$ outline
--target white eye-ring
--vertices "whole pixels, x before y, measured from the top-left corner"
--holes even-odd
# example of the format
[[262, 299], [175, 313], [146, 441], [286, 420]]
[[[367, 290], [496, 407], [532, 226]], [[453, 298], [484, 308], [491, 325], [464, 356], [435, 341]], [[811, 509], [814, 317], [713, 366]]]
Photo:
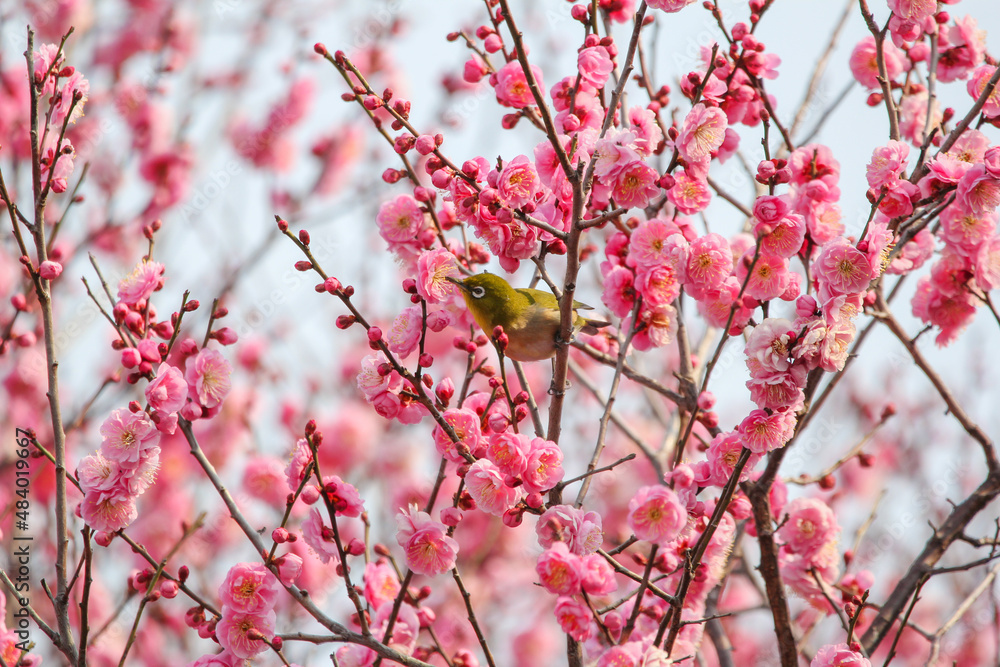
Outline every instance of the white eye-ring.
[[484, 297], [486, 292], [484, 288], [480, 286], [476, 286], [472, 288], [471, 292], [474, 297], [478, 299]]

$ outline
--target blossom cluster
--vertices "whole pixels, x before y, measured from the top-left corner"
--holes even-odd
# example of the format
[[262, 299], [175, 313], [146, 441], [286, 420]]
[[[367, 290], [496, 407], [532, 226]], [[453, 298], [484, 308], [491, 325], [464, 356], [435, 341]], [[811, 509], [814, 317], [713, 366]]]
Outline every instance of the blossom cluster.
[[274, 610], [281, 588], [276, 577], [262, 563], [238, 563], [230, 568], [218, 591], [222, 604], [221, 617], [215, 625], [213, 637], [224, 649], [222, 653], [204, 657], [190, 664], [197, 666], [217, 664], [227, 660], [233, 661], [251, 659], [268, 648], [267, 643], [274, 638], [276, 617]]
[[[958, 1], [888, 0], [887, 28], [855, 45], [849, 64], [874, 114], [889, 110], [893, 138], [873, 150], [861, 192], [842, 194], [840, 148], [799, 139], [767, 91], [782, 62], [757, 29], [772, 0], [748, 0], [749, 19], [734, 24], [715, 2], [700, 3], [724, 35], [670, 86], [657, 86], [645, 61], [646, 26], [696, 3], [691, 0], [571, 2], [568, 13], [580, 35], [570, 66], [559, 72], [535, 65], [504, 2], [487, 2], [488, 21], [448, 36], [468, 46], [468, 60], [445, 84], [453, 94], [476, 90], [503, 107], [502, 129], [539, 133], [506, 155], [487, 157], [415, 128], [384, 37], [404, 29], [396, 19], [375, 44], [332, 55], [319, 43], [314, 51], [348, 81], [342, 100], [359, 103], [399, 163], [381, 174], [396, 189], [368, 220], [401, 274], [404, 305], [372, 306], [368, 283], [356, 289], [327, 274], [306, 230], [278, 229], [305, 254], [293, 275], [320, 274], [315, 290], [351, 311], [336, 318], [337, 329], [364, 329], [347, 362], [330, 369], [313, 354], [308, 388], [290, 391], [263, 334], [241, 342], [235, 358], [250, 379], [234, 388], [233, 368], [217, 347], [236, 344], [236, 332], [217, 325], [228, 309], [214, 305], [203, 337], [189, 332], [194, 300], [165, 316], [162, 299], [168, 260], [156, 235], [175, 217], [205, 209], [190, 198], [203, 118], [170, 107], [172, 73], [190, 60], [194, 29], [169, 2], [128, 2], [126, 26], [95, 41], [93, 86], [111, 82], [87, 104], [91, 83], [65, 61], [61, 46], [46, 44], [30, 55], [34, 68], [0, 67], [0, 157], [28, 165], [8, 181], [21, 191], [28, 172], [66, 208], [20, 228], [13, 202], [8, 202], [14, 228], [50, 233], [36, 269], [18, 239], [22, 270], [0, 265], [0, 289], [19, 271], [22, 287], [0, 344], [32, 348], [50, 324], [21, 334], [27, 314], [63, 297], [63, 264], [87, 245], [131, 263], [145, 238], [146, 254], [109, 294], [115, 361], [110, 381], [138, 399], [91, 420], [95, 400], [65, 433], [43, 433], [36, 442], [68, 436], [64, 464], [86, 443], [74, 477], [84, 495], [75, 511], [104, 548], [126, 527], [137, 558], [162, 564], [129, 577], [129, 591], [144, 595], [134, 637], [150, 646], [195, 634], [204, 642], [192, 667], [244, 665], [269, 649], [285, 664], [302, 648], [279, 630], [305, 610], [336, 636], [335, 662], [350, 667], [413, 661], [475, 667], [495, 630], [520, 632], [504, 648], [517, 664], [550, 664], [545, 643], [578, 643], [579, 662], [604, 667], [712, 663], [707, 636], [738, 665], [764, 640], [746, 636], [741, 616], [768, 605], [803, 610], [785, 621], [791, 637], [847, 610], [847, 640], [816, 650], [811, 667], [867, 666], [872, 649], [855, 641], [884, 609], [866, 602], [897, 583], [876, 577], [839, 544], [844, 494], [825, 493], [840, 483], [861, 498], [873, 456], [859, 449], [816, 478], [783, 479], [777, 467], [811, 416], [821, 375], [842, 373], [855, 349], [862, 316], [890, 319], [883, 278], [918, 272], [911, 308], [944, 345], [954, 342], [1000, 283], [1000, 150], [986, 134], [1000, 124], [1000, 92], [987, 95], [976, 118], [940, 106], [935, 85], [958, 81], [974, 101], [992, 86], [998, 69], [974, 20], [944, 11]], [[312, 143], [314, 178], [298, 178], [299, 134], [324, 88], [297, 67], [259, 117], [228, 113], [218, 137], [268, 184], [271, 205], [291, 221], [338, 187], [362, 151], [360, 132], [353, 124], [328, 131]], [[554, 338], [553, 380], [572, 373], [572, 384], [548, 386], [548, 364], [517, 366], [519, 391], [502, 353], [506, 333], [480, 330], [454, 280], [494, 266], [509, 274], [532, 270], [532, 286], [570, 293], [594, 280], [613, 325], [571, 341]], [[86, 162], [105, 209], [77, 249], [59, 232]], [[765, 158], [748, 167], [756, 190], [742, 203], [710, 174], [762, 133]], [[40, 414], [46, 400], [21, 361], [1, 384], [12, 399], [8, 419]], [[725, 350], [745, 362], [747, 403], [736, 416], [716, 407]], [[105, 159], [92, 132], [102, 105], [117, 114], [129, 135], [130, 160]], [[68, 618], [92, 605], [88, 623], [118, 612], [101, 584], [91, 586], [89, 581], [52, 606]], [[58, 24], [84, 19], [84, 1], [27, 2], [50, 40]], [[192, 99], [238, 90], [250, 68], [191, 76]], [[206, 523], [186, 520], [201, 509], [201, 494], [176, 492], [202, 473], [226, 502]], [[0, 597], [0, 657], [10, 664], [37, 664], [17, 649]], [[871, 214], [863, 228], [847, 230], [840, 210], [852, 196]], [[44, 129], [31, 145], [26, 90], [39, 92]], [[259, 560], [215, 567], [245, 536]], [[194, 601], [183, 620], [167, 605], [147, 606], [183, 593]], [[228, 566], [215, 609], [200, 587]], [[157, 75], [138, 82], [134, 55], [156, 58]], [[128, 205], [110, 203], [131, 174], [140, 187]], [[861, 444], [889, 459], [907, 449], [866, 438]], [[110, 648], [92, 638], [90, 661], [112, 664]], [[32, 498], [54, 498], [56, 485], [40, 474]], [[869, 419], [875, 403], [857, 391], [850, 406]], [[200, 569], [194, 586], [176, 565], [175, 556]], [[635, 30], [627, 50], [607, 26]], [[792, 481], [819, 489], [788, 499]], [[772, 599], [773, 588], [788, 588], [799, 600]], [[631, 392], [640, 384], [650, 392], [639, 408]], [[342, 580], [343, 604], [324, 604]], [[743, 550], [745, 536], [760, 538], [760, 549]], [[604, 395], [593, 380], [615, 378]], [[99, 423], [100, 448], [86, 442]], [[900, 647], [920, 642], [901, 630]], [[734, 639], [727, 650], [713, 629]]]
[[[102, 443], [98, 451], [83, 458], [78, 467], [78, 479], [85, 497], [79, 508], [80, 515], [89, 526], [99, 532], [99, 542], [108, 544], [111, 534], [131, 524], [137, 517], [136, 499], [155, 481], [159, 463], [161, 434], [173, 435], [181, 418], [191, 421], [210, 418], [217, 415], [231, 389], [231, 365], [217, 350], [199, 346], [193, 339], [184, 338], [171, 350], [180, 316], [175, 312], [169, 321], [156, 322], [156, 309], [149, 301], [154, 292], [162, 288], [164, 266], [144, 259], [118, 284], [118, 300], [113, 310], [115, 324], [130, 333], [115, 341], [115, 347], [121, 350], [121, 365], [132, 371], [128, 379], [131, 384], [149, 378], [145, 389], [146, 409], [134, 400], [126, 409], [112, 411], [101, 427]], [[234, 335], [227, 329], [218, 329], [210, 334], [225, 345], [234, 341]]]

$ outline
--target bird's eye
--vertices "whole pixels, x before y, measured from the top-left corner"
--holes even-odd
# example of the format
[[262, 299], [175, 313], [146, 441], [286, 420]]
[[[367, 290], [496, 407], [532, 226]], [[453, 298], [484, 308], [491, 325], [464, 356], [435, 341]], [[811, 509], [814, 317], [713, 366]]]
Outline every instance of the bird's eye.
[[471, 292], [474, 297], [478, 299], [483, 297], [485, 294], [485, 290], [482, 286], [477, 286], [472, 288]]

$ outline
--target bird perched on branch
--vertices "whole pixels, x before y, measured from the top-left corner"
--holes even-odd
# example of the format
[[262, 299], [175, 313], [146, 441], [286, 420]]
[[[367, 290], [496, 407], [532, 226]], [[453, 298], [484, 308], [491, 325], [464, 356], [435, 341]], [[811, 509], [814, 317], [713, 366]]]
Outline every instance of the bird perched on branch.
[[[536, 361], [553, 357], [556, 352], [561, 319], [559, 302], [553, 294], [542, 290], [527, 288], [514, 288], [502, 277], [484, 272], [461, 280], [453, 277], [446, 278], [460, 288], [467, 306], [479, 327], [492, 338], [496, 327], [501, 326], [508, 340], [504, 355], [518, 361]], [[590, 306], [574, 301], [573, 333], [597, 334], [599, 328], [609, 326], [609, 322], [597, 319], [586, 318], [578, 314], [576, 310], [592, 310]]]

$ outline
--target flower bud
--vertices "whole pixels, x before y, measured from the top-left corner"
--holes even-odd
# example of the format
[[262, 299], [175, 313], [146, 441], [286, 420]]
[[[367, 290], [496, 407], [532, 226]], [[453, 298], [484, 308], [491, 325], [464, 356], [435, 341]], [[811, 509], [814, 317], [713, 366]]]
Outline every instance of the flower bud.
[[121, 363], [124, 368], [129, 369], [136, 367], [140, 362], [141, 359], [139, 351], [135, 348], [129, 348], [122, 349], [121, 358]]
[[46, 260], [40, 264], [38, 271], [40, 278], [47, 280], [53, 280], [59, 276], [62, 272], [63, 268], [61, 264], [57, 262], [49, 260]]
[[464, 517], [462, 511], [454, 507], [446, 507], [440, 511], [440, 519], [443, 524], [450, 527], [454, 527], [458, 525]]
[[503, 513], [502, 520], [504, 525], [510, 528], [516, 528], [523, 522], [523, 511], [516, 508], [512, 508]]
[[170, 599], [175, 598], [179, 590], [179, 586], [176, 581], [170, 580], [163, 580], [159, 585], [159, 592], [166, 598]]
[[320, 498], [320, 490], [315, 485], [307, 484], [300, 495], [300, 498], [308, 505], [313, 505]]
[[420, 135], [416, 140], [414, 146], [418, 153], [422, 155], [427, 155], [433, 152], [436, 147], [434, 135]]
[[213, 339], [217, 341], [224, 346], [232, 345], [237, 342], [238, 336], [235, 331], [228, 327], [223, 327], [212, 332], [210, 336]]
[[135, 311], [129, 310], [125, 316], [124, 323], [130, 330], [141, 335], [144, 329], [144, 323], [142, 315]]

